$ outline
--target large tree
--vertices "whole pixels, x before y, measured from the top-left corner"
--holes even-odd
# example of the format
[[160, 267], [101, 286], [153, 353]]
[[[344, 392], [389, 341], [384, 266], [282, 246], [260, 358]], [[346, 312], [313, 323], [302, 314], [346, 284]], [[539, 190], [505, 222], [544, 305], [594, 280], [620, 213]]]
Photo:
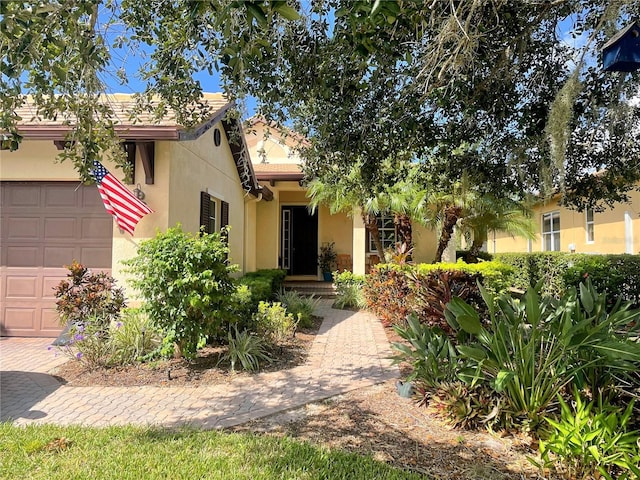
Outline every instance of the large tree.
[[312, 147], [303, 152], [309, 175], [322, 175], [328, 161], [345, 165], [367, 158], [366, 170], [374, 170], [394, 152], [418, 160], [450, 187], [465, 170], [488, 192], [517, 194], [529, 189], [560, 190], [565, 201], [576, 206], [625, 199], [625, 194], [640, 178], [638, 166], [640, 144], [639, 111], [628, 100], [638, 93], [638, 74], [603, 73], [597, 64], [599, 47], [625, 23], [640, 16], [640, 1], [572, 0], [539, 1], [477, 0], [418, 2], [401, 0], [247, 1], [101, 1], [60, 0], [49, 2], [1, 2], [0, 36], [3, 50], [0, 125], [13, 147], [19, 139], [14, 112], [24, 93], [32, 93], [42, 115], [70, 113], [77, 124], [78, 152], [69, 152], [84, 175], [90, 157], [109, 146], [111, 112], [108, 107], [98, 107], [104, 74], [114, 68], [114, 54], [146, 44], [150, 46], [149, 60], [142, 68], [147, 85], [146, 97], [159, 93], [167, 105], [177, 110], [183, 123], [194, 122], [204, 109], [198, 103], [200, 86], [193, 73], [219, 68], [229, 94], [257, 96], [261, 112], [271, 119], [290, 119], [296, 129], [310, 137]]

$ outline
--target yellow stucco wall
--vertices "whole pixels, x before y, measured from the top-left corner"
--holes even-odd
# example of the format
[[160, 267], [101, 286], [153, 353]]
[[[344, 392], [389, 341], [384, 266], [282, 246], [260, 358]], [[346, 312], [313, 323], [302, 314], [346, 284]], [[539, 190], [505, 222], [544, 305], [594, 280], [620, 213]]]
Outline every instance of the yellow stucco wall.
[[[245, 193], [241, 185], [233, 157], [224, 134], [220, 146], [216, 147], [213, 140], [213, 128], [195, 140], [165, 143], [170, 162], [169, 184], [168, 189], [170, 197], [169, 206], [168, 227], [180, 222], [185, 231], [197, 233], [200, 226], [200, 192], [207, 191], [214, 199], [229, 203], [229, 236], [230, 262], [239, 265], [242, 272], [244, 268], [245, 202]], [[217, 221], [220, 222], [220, 202], [217, 202]]]
[[253, 163], [259, 163], [263, 161], [274, 164], [296, 164], [301, 162], [295, 151], [297, 143], [291, 136], [287, 137], [282, 136], [277, 130], [267, 128], [263, 123], [259, 122], [250, 127], [245, 129], [245, 141]]
[[[534, 210], [534, 218], [538, 226], [538, 233], [535, 240], [529, 241], [520, 237], [513, 238], [502, 232], [497, 232], [494, 239], [489, 235], [488, 249], [489, 253], [543, 251], [543, 244], [541, 235], [543, 214], [556, 211], [560, 212], [560, 251], [568, 252], [570, 244], [574, 245], [576, 253], [638, 253], [640, 249], [640, 192], [630, 192], [631, 203], [616, 204], [602, 212], [594, 212], [594, 242], [587, 242], [586, 233], [586, 213], [572, 210], [560, 206], [555, 202], [537, 206]], [[629, 252], [627, 252], [627, 239], [629, 243]]]
[[413, 258], [416, 263], [431, 263], [434, 259], [437, 248], [437, 237], [435, 231], [429, 228], [414, 223], [412, 232], [413, 234], [414, 245]]

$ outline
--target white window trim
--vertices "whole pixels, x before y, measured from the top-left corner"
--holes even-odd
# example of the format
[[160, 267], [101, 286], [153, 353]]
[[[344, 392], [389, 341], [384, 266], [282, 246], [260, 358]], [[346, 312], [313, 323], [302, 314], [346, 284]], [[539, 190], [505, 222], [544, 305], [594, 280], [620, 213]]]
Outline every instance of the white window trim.
[[[553, 219], [555, 214], [557, 214], [558, 223], [560, 223], [560, 210], [553, 210], [555, 211], [546, 212], [541, 215], [541, 251], [561, 251], [561, 239], [558, 240], [558, 245], [555, 244], [554, 235], [557, 232], [561, 237], [561, 228], [557, 230], [553, 230], [554, 224]], [[544, 224], [546, 215], [551, 217], [550, 226], [551, 224], [551, 229], [548, 233], [544, 231]], [[550, 235], [551, 239], [551, 249], [549, 250], [545, 249], [545, 241], [546, 235]]]
[[[367, 242], [369, 242], [369, 250], [368, 254], [371, 255], [371, 254], [380, 256], [372, 239], [371, 232], [367, 232]], [[391, 248], [389, 247], [395, 248], [395, 244], [397, 240], [397, 233], [395, 230], [395, 224], [393, 224], [394, 235], [394, 239], [393, 244], [386, 247], [385, 248]], [[382, 219], [387, 219], [393, 221], [393, 216], [387, 215], [378, 215], [376, 219], [381, 219], [381, 225], [382, 223]], [[384, 243], [382, 234], [381, 239], [384, 248]], [[379, 226], [379, 231], [382, 232], [383, 228]], [[391, 230], [390, 228], [386, 228], [385, 231]]]
[[[585, 212], [585, 236], [586, 244], [594, 244], [595, 242], [595, 213], [593, 209], [586, 209]], [[589, 236], [589, 225], [593, 226], [592, 227], [593, 237], [590, 241]], [[588, 212], [591, 210], [592, 216], [592, 221], [588, 221]]]

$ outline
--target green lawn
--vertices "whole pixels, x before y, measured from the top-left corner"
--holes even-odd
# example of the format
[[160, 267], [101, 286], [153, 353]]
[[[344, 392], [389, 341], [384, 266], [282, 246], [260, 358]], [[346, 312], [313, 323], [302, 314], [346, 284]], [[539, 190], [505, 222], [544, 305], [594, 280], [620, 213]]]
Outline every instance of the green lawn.
[[330, 450], [287, 438], [193, 430], [174, 431], [149, 428], [121, 427], [99, 428], [44, 426], [15, 427], [8, 424], [0, 424], [0, 479], [133, 479], [274, 479], [424, 479], [421, 475], [396, 469], [370, 458], [335, 450]]

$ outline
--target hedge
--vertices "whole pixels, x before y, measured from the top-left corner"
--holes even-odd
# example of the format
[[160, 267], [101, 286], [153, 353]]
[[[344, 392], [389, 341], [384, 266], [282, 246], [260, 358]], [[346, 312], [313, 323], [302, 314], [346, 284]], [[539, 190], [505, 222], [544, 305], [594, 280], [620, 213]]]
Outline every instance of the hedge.
[[542, 279], [541, 290], [543, 294], [559, 297], [569, 286], [576, 286], [588, 276], [598, 291], [607, 292], [612, 298], [619, 296], [635, 305], [640, 305], [640, 255], [618, 254], [601, 255], [558, 252], [538, 252], [536, 253], [510, 253], [496, 254], [495, 259], [514, 268], [511, 277], [512, 286], [525, 290]]
[[416, 314], [421, 322], [432, 324], [443, 322], [441, 326], [446, 327], [442, 313], [444, 305], [452, 295], [460, 296], [475, 304], [481, 303], [477, 283], [478, 279], [489, 290], [496, 293], [503, 291], [510, 286], [511, 267], [494, 261], [474, 264], [467, 264], [463, 262], [451, 263], [407, 265], [383, 264], [377, 265], [366, 278], [364, 293], [370, 310], [386, 324], [404, 324], [408, 314]]

